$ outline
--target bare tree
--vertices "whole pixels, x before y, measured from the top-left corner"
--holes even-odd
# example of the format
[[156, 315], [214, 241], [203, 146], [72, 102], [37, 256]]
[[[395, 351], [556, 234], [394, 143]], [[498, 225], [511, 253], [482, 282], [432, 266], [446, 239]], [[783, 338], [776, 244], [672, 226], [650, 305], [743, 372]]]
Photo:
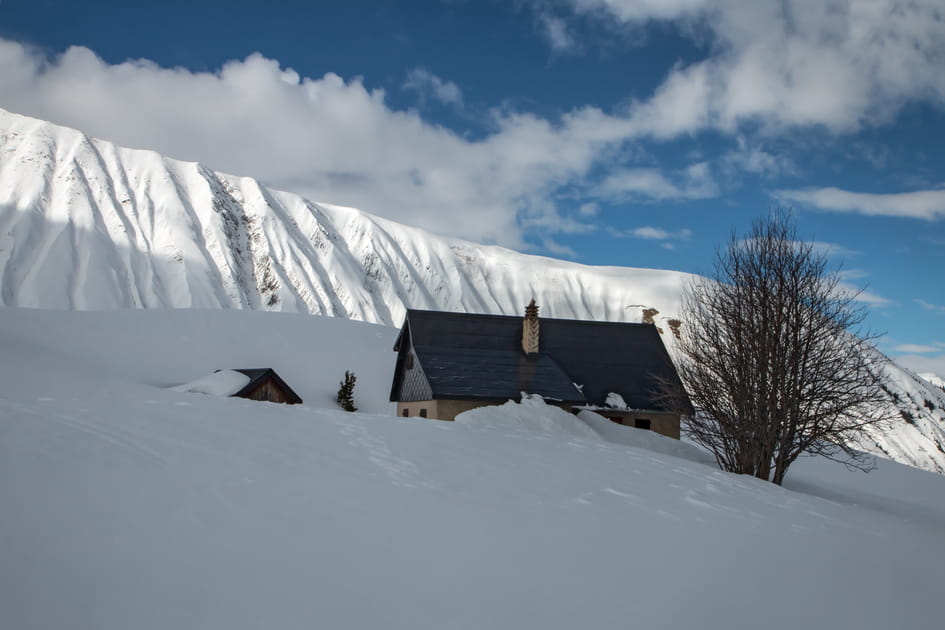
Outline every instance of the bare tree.
[[[867, 426], [883, 421], [886, 397], [881, 385], [883, 357], [874, 347], [874, 337], [858, 330], [867, 313], [855, 294], [843, 289], [838, 272], [829, 268], [826, 257], [810, 243], [797, 241], [795, 224], [786, 211], [775, 211], [766, 219], [756, 222], [747, 238], [739, 239], [734, 233], [726, 247], [717, 252], [712, 276], [693, 281], [684, 298], [682, 333], [678, 342], [680, 374], [697, 413], [688, 415], [683, 427], [689, 436], [712, 451], [722, 469], [751, 475], [781, 484], [790, 465], [803, 453], [820, 454], [868, 471], [871, 460], [851, 447]], [[685, 391], [664, 392], [684, 410]]]

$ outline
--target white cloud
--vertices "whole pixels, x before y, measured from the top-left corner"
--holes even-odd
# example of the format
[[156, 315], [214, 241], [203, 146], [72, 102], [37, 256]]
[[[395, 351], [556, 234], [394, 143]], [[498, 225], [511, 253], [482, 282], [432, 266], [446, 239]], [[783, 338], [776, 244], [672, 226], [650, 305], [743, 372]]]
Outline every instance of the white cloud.
[[880, 295], [867, 290], [860, 286], [840, 280], [837, 285], [837, 289], [841, 294], [852, 297], [857, 301], [872, 307], [880, 307], [892, 304], [890, 300]]
[[712, 177], [711, 171], [707, 163], [701, 162], [690, 166], [674, 176], [677, 181], [671, 181], [662, 171], [652, 168], [628, 168], [616, 171], [607, 176], [599, 186], [596, 191], [603, 196], [619, 198], [627, 197], [639, 199], [658, 200], [700, 199], [718, 196], [720, 190]]
[[758, 144], [750, 142], [744, 134], [738, 134], [735, 139], [737, 147], [725, 154], [722, 159], [722, 166], [734, 174], [746, 172], [768, 177], [775, 177], [786, 174], [795, 174], [799, 171], [792, 159], [783, 153], [769, 151]]
[[673, 69], [653, 96], [637, 104], [633, 116], [657, 137], [694, 132], [707, 127], [731, 131], [745, 123], [758, 122], [771, 131], [797, 125], [821, 125], [835, 132], [853, 131], [864, 125], [885, 122], [912, 101], [945, 105], [945, 15], [940, 0], [874, 0], [870, 2], [785, 0], [779, 2], [750, 0], [568, 0], [576, 13], [606, 20], [610, 25], [625, 26], [630, 33], [651, 21], [673, 22], [682, 34], [692, 37], [709, 52], [704, 58]]
[[[472, 140], [426, 121], [418, 112], [391, 109], [382, 90], [331, 74], [306, 78], [257, 53], [211, 72], [164, 68], [144, 59], [110, 65], [82, 46], [51, 59], [15, 42], [0, 39], [0, 106], [79, 129], [126, 146], [151, 148], [179, 159], [200, 161], [215, 169], [257, 177], [267, 184], [320, 200], [355, 206], [405, 223], [424, 226], [434, 231], [517, 247], [581, 228], [579, 209], [558, 207], [555, 192], [570, 187], [587, 192], [586, 177], [631, 140], [670, 139], [712, 128], [734, 133], [744, 123], [776, 131], [790, 125], [823, 125], [834, 131], [852, 130], [866, 123], [886, 120], [909, 101], [945, 102], [945, 17], [936, 0], [877, 0], [873, 3], [730, 0], [569, 0], [576, 12], [636, 31], [651, 20], [674, 21], [682, 34], [698, 38], [706, 57], [671, 68], [655, 92], [612, 114], [591, 106], [575, 109], [553, 120], [500, 108], [492, 112], [491, 134]], [[699, 163], [679, 172], [632, 167], [613, 173], [608, 165], [597, 193], [641, 199], [680, 200], [715, 197], [720, 190], [707, 163]], [[404, 87], [459, 108], [464, 96], [458, 86], [419, 67], [409, 74]], [[749, 172], [774, 173], [786, 167], [765, 150], [747, 145], [730, 162]], [[562, 22], [559, 2], [545, 33], [556, 46], [581, 46], [568, 22]], [[922, 198], [911, 211], [926, 218], [943, 216]], [[896, 212], [908, 199], [881, 202]], [[944, 191], [926, 191], [914, 195], [940, 195]]]
[[945, 378], [945, 354], [934, 356], [923, 356], [912, 354], [895, 357], [895, 361], [901, 365], [917, 373], [930, 374], [934, 374], [941, 378]]
[[[838, 273], [838, 281], [836, 290], [841, 296], [854, 298], [854, 300], [872, 307], [881, 307], [893, 304], [891, 300], [868, 290], [860, 283], [853, 282], [867, 277], [868, 273], [861, 269], [840, 269]], [[815, 241], [802, 243], [812, 245], [815, 252], [827, 255], [841, 253], [833, 248], [837, 247], [847, 251], [852, 255], [858, 253], [830, 243]]]
[[683, 192], [666, 178], [660, 170], [653, 168], [628, 168], [611, 174], [601, 183], [600, 190], [604, 195], [615, 196], [632, 195], [655, 199], [675, 199], [683, 196]]
[[855, 294], [857, 301], [861, 302], [868, 305], [876, 307], [886, 306], [892, 304], [890, 300], [878, 294], [865, 290], [851, 287], [851, 292]]
[[[257, 53], [209, 73], [163, 68], [148, 60], [131, 60], [113, 66], [86, 48], [74, 47], [52, 59], [15, 42], [0, 39], [0, 107], [70, 126], [124, 146], [153, 149], [177, 159], [198, 161], [220, 171], [256, 177], [268, 185], [299, 193], [311, 199], [353, 206], [408, 224], [422, 226], [436, 232], [514, 247], [589, 228], [568, 217], [555, 201], [555, 190], [582, 185], [591, 167], [634, 134], [629, 122], [591, 107], [574, 110], [553, 121], [522, 112], [492, 111], [492, 133], [474, 141], [425, 121], [417, 111], [396, 111], [386, 104], [384, 91], [366, 87], [360, 79], [347, 80], [330, 73], [318, 78], [304, 77]], [[440, 91], [439, 98], [456, 101], [460, 95], [445, 82], [419, 72], [416, 85]]]
[[941, 314], [945, 314], [945, 306], [930, 303], [920, 299], [915, 299], [914, 301], [927, 310], [937, 313]]
[[658, 241], [661, 246], [667, 249], [674, 249], [678, 243], [690, 240], [692, 236], [692, 231], [686, 228], [676, 231], [672, 231], [661, 228], [650, 226], [643, 226], [626, 230], [618, 230], [615, 228], [607, 228], [607, 232], [612, 236], [618, 238], [633, 238], [645, 240]]
[[914, 344], [901, 344], [892, 349], [894, 352], [898, 352], [912, 354], [926, 354], [936, 352], [940, 352], [941, 348], [935, 346], [931, 346]]
[[674, 69], [649, 100], [632, 106], [629, 115], [638, 133], [651, 135], [658, 139], [670, 139], [682, 134], [690, 133], [704, 129], [711, 124], [709, 105], [711, 99], [712, 79], [705, 64], [697, 64], [687, 67]]
[[621, 20], [626, 22], [650, 20], [670, 20], [695, 14], [704, 11], [709, 0], [571, 0], [577, 9], [584, 12], [607, 11]]
[[542, 247], [553, 255], [558, 256], [572, 258], [576, 258], [577, 254], [571, 247], [561, 244], [551, 239], [544, 239], [542, 243]]
[[638, 238], [653, 240], [687, 239], [691, 237], [691, 230], [685, 229], [675, 232], [668, 231], [663, 229], [649, 226], [644, 226], [632, 230], [631, 234]]
[[538, 20], [541, 31], [551, 46], [552, 50], [558, 53], [570, 53], [580, 50], [580, 45], [571, 32], [567, 22], [563, 19], [548, 12], [541, 12], [538, 16]]
[[597, 215], [599, 211], [599, 207], [597, 203], [589, 202], [583, 204], [579, 207], [578, 212], [580, 216], [589, 218]]
[[846, 212], [877, 216], [885, 216], [915, 218], [931, 221], [945, 218], [945, 190], [926, 190], [901, 193], [885, 194], [863, 193], [847, 191], [832, 187], [792, 190], [779, 190], [774, 194], [781, 200], [803, 204], [825, 211]]
[[425, 69], [417, 67], [408, 72], [407, 79], [403, 86], [404, 89], [414, 90], [423, 98], [429, 97], [444, 104], [451, 105], [461, 108], [463, 104], [463, 97], [460, 88], [453, 82], [444, 80]]
[[[818, 253], [830, 256], [834, 256], [851, 257], [860, 255], [860, 252], [857, 251], [840, 244], [822, 241], [810, 241], [806, 243], [811, 245], [814, 251]], [[865, 270], [857, 269], [845, 269], [841, 271], [841, 276], [847, 279], [855, 279], [865, 277], [866, 273]]]

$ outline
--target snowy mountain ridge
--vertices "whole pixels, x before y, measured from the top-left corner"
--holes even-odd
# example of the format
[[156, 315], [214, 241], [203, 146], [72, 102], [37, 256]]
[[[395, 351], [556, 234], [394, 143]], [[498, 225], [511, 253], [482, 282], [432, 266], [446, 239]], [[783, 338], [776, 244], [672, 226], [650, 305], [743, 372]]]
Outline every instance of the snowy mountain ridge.
[[[435, 236], [355, 209], [311, 202], [299, 196], [266, 188], [254, 179], [217, 173], [199, 164], [176, 161], [151, 151], [121, 148], [71, 129], [0, 110], [0, 306], [79, 310], [134, 308], [248, 309], [319, 314], [398, 326], [407, 308], [515, 314], [534, 296], [543, 316], [640, 322], [645, 308], [658, 311], [654, 318], [669, 346], [673, 339], [666, 322], [678, 314], [679, 297], [690, 275], [673, 271], [611, 267], [593, 267]], [[903, 420], [883, 433], [876, 432], [864, 448], [931, 471], [945, 472], [945, 393], [896, 365], [888, 366], [890, 400]]]
[[313, 203], [293, 194], [271, 190], [252, 179], [213, 172], [200, 164], [175, 161], [149, 151], [125, 149], [46, 122], [0, 111], [0, 305], [82, 310], [120, 308], [244, 308], [329, 315], [399, 326], [407, 307], [479, 312], [516, 313], [534, 296], [546, 316], [638, 321], [643, 306], [659, 304], [673, 312], [687, 273], [641, 269], [589, 267], [431, 235], [422, 229], [407, 227], [349, 208]]
[[930, 373], [919, 373], [919, 376], [938, 388], [945, 390], [945, 379], [943, 379], [935, 373]]

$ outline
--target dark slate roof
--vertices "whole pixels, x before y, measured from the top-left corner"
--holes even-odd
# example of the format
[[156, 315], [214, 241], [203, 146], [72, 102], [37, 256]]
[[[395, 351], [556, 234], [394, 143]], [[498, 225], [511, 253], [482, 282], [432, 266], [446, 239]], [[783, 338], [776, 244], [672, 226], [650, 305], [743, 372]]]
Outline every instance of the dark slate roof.
[[[565, 380], [582, 386], [583, 396], [588, 404], [603, 406], [609, 392], [619, 393], [630, 408], [656, 410], [666, 409], [654, 396], [658, 378], [678, 382], [679, 377], [655, 326], [651, 324], [622, 323], [540, 318], [540, 356], [558, 367], [564, 375], [554, 372], [552, 390], [566, 389]], [[453, 397], [437, 387], [461, 381], [469, 350], [499, 351], [509, 366], [513, 355], [524, 357], [521, 347], [522, 317], [409, 310], [395, 349], [400, 350], [404, 342], [417, 349], [421, 364], [430, 381], [435, 398]], [[441, 373], [431, 378], [425, 356], [435, 349]], [[494, 391], [496, 378], [487, 378], [482, 383], [483, 391]], [[532, 381], [532, 387], [545, 387], [546, 383], [541, 377]], [[469, 385], [470, 398], [476, 394], [476, 385]], [[511, 368], [505, 367], [503, 373], [508, 376]], [[541, 393], [523, 387], [530, 393]], [[400, 375], [395, 375], [396, 386]]]
[[251, 393], [255, 388], [267, 379], [271, 378], [282, 388], [297, 399], [301, 404], [302, 400], [298, 395], [272, 368], [256, 368], [254, 369], [234, 369], [234, 371], [239, 372], [249, 377], [250, 381], [241, 389], [232, 395], [238, 397]]
[[416, 354], [435, 397], [441, 398], [482, 399], [517, 399], [521, 392], [539, 394], [545, 398], [575, 403], [586, 402], [580, 391], [575, 387], [567, 374], [546, 354], [526, 355], [520, 351], [500, 350], [473, 348], [447, 348], [431, 346], [415, 347]]

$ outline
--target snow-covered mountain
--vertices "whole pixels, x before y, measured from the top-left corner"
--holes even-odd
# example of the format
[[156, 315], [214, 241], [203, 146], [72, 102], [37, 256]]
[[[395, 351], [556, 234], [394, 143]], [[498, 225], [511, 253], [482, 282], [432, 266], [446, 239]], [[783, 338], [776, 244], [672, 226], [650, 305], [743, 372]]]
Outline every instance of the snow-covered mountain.
[[[644, 309], [657, 309], [656, 324], [677, 316], [679, 297], [689, 275], [673, 271], [611, 267], [591, 267], [437, 236], [353, 209], [314, 203], [296, 195], [269, 189], [253, 179], [217, 173], [199, 164], [176, 161], [150, 151], [121, 148], [74, 130], [0, 110], [0, 305], [57, 309], [90, 310], [124, 308], [215, 308], [284, 311], [327, 315], [398, 326], [407, 308], [515, 314], [534, 296], [545, 316], [640, 322]], [[927, 470], [945, 472], [945, 393], [898, 366], [889, 365], [889, 393], [902, 420], [863, 447]], [[664, 338], [672, 345], [670, 327], [663, 325]]]
[[919, 376], [938, 388], [945, 390], [945, 379], [943, 379], [935, 373], [920, 373]]
[[547, 316], [639, 320], [642, 305], [659, 304], [673, 312], [686, 274], [642, 269], [594, 268], [436, 236], [352, 209], [310, 202], [296, 195], [268, 189], [252, 179], [216, 173], [199, 164], [172, 160], [150, 151], [123, 149], [73, 130], [0, 110], [0, 304], [61, 309], [156, 308], [245, 308], [330, 315], [399, 326], [406, 307], [517, 314], [533, 296]]

